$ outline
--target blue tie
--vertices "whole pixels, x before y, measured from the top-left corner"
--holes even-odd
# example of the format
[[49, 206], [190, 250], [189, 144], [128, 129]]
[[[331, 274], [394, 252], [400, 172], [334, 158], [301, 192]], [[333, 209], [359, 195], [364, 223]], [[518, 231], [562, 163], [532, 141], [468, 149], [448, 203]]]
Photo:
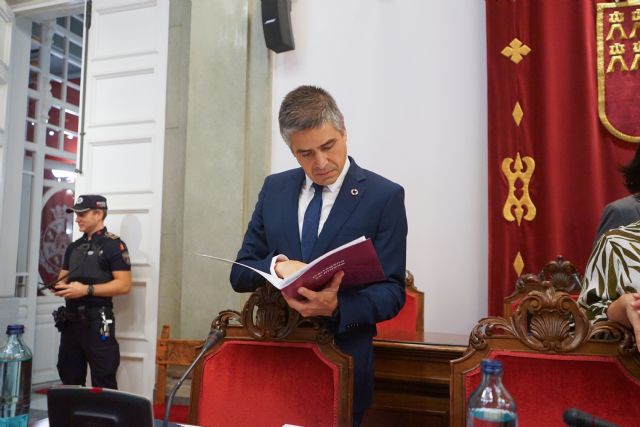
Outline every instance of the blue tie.
[[314, 195], [307, 208], [304, 215], [301, 238], [301, 249], [303, 262], [309, 262], [310, 260], [311, 253], [318, 236], [318, 230], [322, 205], [322, 198], [323, 186], [313, 183], [315, 191]]

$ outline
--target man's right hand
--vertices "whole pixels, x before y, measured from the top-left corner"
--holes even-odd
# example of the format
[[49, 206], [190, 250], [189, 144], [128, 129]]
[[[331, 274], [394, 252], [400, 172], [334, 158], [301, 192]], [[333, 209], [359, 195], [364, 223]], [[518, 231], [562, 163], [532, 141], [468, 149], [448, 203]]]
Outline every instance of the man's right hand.
[[283, 261], [277, 261], [273, 269], [280, 278], [285, 278], [290, 276], [300, 270], [304, 268], [307, 264], [300, 261], [294, 260], [287, 260]]

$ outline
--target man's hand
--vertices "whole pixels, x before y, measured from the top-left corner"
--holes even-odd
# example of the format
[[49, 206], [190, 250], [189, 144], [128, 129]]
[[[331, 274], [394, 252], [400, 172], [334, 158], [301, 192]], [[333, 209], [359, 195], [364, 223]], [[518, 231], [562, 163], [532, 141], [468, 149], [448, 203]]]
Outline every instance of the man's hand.
[[303, 317], [322, 316], [331, 316], [338, 305], [337, 295], [344, 273], [339, 270], [327, 284], [325, 288], [320, 291], [315, 292], [303, 287], [298, 289], [298, 293], [307, 299], [301, 301], [283, 294], [284, 299], [291, 308], [299, 312]]
[[80, 282], [75, 281], [68, 284], [63, 283], [59, 283], [55, 286], [55, 290], [54, 294], [57, 296], [62, 297], [66, 299], [75, 299], [83, 297], [88, 294], [88, 287]]
[[284, 261], [279, 261], [275, 263], [274, 269], [279, 278], [285, 278], [290, 276], [308, 265], [300, 261], [292, 260], [286, 260]]

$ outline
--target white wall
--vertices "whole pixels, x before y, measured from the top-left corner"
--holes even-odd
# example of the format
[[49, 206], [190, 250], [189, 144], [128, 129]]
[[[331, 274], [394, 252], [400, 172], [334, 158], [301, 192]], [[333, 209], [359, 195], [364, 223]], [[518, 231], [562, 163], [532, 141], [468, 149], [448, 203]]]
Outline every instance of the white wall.
[[443, 3], [430, 0], [293, 0], [291, 16], [296, 46], [294, 51], [276, 55], [274, 63], [274, 103], [272, 172], [288, 169], [298, 166], [277, 132], [277, 113], [281, 100], [288, 91], [301, 84], [320, 85], [333, 94], [345, 117], [348, 134], [348, 149], [359, 165], [379, 173], [405, 186], [409, 227], [407, 268], [414, 273], [416, 285], [425, 292], [425, 330], [466, 334], [487, 311], [487, 168], [485, 15], [483, 2], [476, 0]]

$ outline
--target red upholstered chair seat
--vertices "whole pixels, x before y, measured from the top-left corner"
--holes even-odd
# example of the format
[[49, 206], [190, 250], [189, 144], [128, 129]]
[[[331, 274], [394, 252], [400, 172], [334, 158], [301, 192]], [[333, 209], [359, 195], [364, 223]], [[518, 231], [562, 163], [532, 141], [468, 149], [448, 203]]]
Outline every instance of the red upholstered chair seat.
[[338, 368], [323, 357], [311, 343], [294, 343], [225, 341], [219, 351], [205, 358], [200, 393], [207, 396], [207, 401], [201, 400], [199, 408], [198, 425], [207, 426], [281, 426], [288, 423], [307, 427], [316, 426], [331, 426], [336, 424], [335, 416], [338, 406]]
[[[564, 409], [577, 408], [621, 426], [636, 426], [640, 424], [640, 407], [637, 403], [640, 392], [640, 381], [629, 374], [616, 358], [597, 356], [554, 354], [543, 354], [524, 352], [490, 351], [486, 357], [502, 360], [504, 369], [504, 385], [515, 400], [518, 410], [520, 427], [564, 427], [563, 416]], [[481, 371], [477, 367], [464, 376], [466, 400], [481, 381]]]

